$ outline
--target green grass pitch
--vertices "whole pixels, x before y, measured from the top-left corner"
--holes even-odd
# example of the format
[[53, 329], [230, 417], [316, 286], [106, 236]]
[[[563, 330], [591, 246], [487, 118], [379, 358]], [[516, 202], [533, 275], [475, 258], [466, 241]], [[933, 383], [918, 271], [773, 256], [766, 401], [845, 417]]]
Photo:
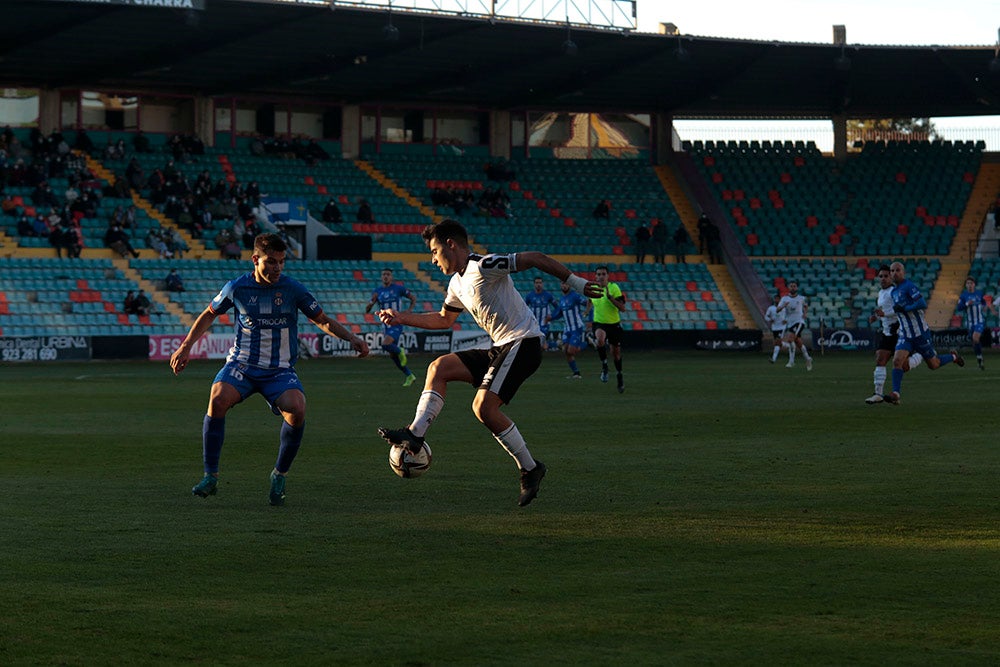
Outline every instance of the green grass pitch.
[[[0, 514], [0, 664], [578, 665], [749, 664], [993, 664], [1000, 653], [1000, 456], [996, 412], [1000, 362], [907, 374], [901, 406], [867, 406], [873, 365], [867, 353], [818, 356], [814, 372], [768, 364], [763, 354], [626, 352], [627, 394], [599, 382], [594, 353], [582, 355], [583, 381], [570, 381], [562, 357], [551, 353], [507, 410], [549, 472], [533, 505], [519, 510], [516, 466], [471, 413], [472, 388], [454, 385], [428, 439], [436, 453], [431, 471], [414, 481], [393, 476], [376, 427], [407, 424], [419, 395], [385, 358], [303, 360], [298, 366], [310, 403], [304, 445], [289, 477], [287, 506], [274, 509], [267, 504], [268, 473], [276, 455], [279, 422], [257, 396], [229, 413], [219, 495], [201, 500], [189, 492], [201, 474], [201, 425], [211, 381], [221, 362], [196, 362], [176, 378], [165, 363], [70, 363], [0, 366], [0, 429], [3, 457]], [[427, 356], [411, 362], [423, 378]]]

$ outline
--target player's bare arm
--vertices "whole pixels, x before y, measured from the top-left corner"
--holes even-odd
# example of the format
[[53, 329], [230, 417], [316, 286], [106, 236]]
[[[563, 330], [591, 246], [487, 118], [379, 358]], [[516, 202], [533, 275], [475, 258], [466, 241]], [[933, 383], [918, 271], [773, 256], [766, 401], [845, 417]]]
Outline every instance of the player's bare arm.
[[365, 309], [365, 313], [370, 313], [373, 307], [377, 301], [377, 297], [373, 296], [369, 303], [367, 305]]
[[603, 289], [597, 282], [587, 281], [571, 272], [565, 265], [543, 253], [536, 251], [517, 252], [517, 267], [519, 271], [528, 268], [535, 268], [569, 284], [575, 290], [590, 298], [599, 298], [603, 293]]
[[357, 352], [359, 357], [366, 357], [369, 353], [369, 349], [364, 339], [350, 332], [341, 324], [335, 320], [330, 318], [325, 312], [321, 312], [316, 318], [311, 320], [316, 326], [329, 335], [334, 336], [343, 340], [350, 342], [353, 349]]
[[188, 362], [191, 349], [196, 342], [210, 329], [216, 318], [217, 314], [209, 307], [201, 313], [195, 321], [186, 337], [172, 355], [170, 361], [170, 366], [174, 373], [176, 375], [183, 371]]
[[440, 312], [413, 313], [408, 311], [402, 312], [392, 309], [385, 309], [378, 312], [379, 319], [385, 326], [403, 325], [426, 329], [446, 329], [451, 328], [461, 311], [450, 310], [443, 306]]

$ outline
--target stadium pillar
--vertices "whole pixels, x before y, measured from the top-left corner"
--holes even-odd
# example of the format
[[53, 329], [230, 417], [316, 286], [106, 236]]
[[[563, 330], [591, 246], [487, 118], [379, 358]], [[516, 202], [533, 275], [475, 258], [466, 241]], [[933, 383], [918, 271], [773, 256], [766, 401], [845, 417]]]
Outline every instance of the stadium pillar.
[[511, 115], [509, 111], [499, 111], [495, 110], [490, 112], [489, 117], [490, 126], [489, 133], [489, 149], [492, 156], [504, 158], [506, 160], [510, 160], [511, 134]]
[[206, 146], [215, 147], [214, 122], [214, 103], [212, 99], [200, 96], [194, 99], [194, 133], [200, 138]]
[[832, 117], [833, 133], [833, 147], [834, 157], [836, 161], [841, 162], [845, 161], [847, 157], [847, 141], [846, 116], [842, 115], [836, 115]]
[[39, 91], [39, 115], [38, 119], [39, 129], [43, 134], [48, 135], [60, 128], [60, 124], [61, 104], [59, 91], [42, 88]]
[[672, 122], [672, 116], [666, 113], [654, 113], [652, 117], [654, 119], [651, 125], [651, 145], [654, 152], [654, 164], [670, 164], [673, 160], [673, 154], [675, 150], [674, 143], [674, 130]]
[[341, 140], [342, 152], [342, 157], [348, 159], [355, 159], [360, 156], [361, 134], [361, 119], [360, 107], [356, 105], [345, 105], [342, 109], [342, 136]]

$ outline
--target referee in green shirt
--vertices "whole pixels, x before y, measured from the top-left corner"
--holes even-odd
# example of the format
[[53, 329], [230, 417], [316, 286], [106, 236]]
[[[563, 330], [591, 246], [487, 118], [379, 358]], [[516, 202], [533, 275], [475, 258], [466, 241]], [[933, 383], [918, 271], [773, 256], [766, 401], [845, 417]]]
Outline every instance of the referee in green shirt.
[[608, 345], [611, 345], [617, 376], [618, 393], [624, 393], [624, 385], [622, 368], [621, 347], [622, 332], [620, 312], [624, 311], [626, 307], [625, 297], [617, 283], [609, 282], [609, 274], [607, 266], [598, 266], [595, 272], [595, 280], [605, 293], [599, 298], [591, 298], [593, 306], [593, 321], [598, 353], [602, 364], [601, 381], [605, 383], [608, 381]]

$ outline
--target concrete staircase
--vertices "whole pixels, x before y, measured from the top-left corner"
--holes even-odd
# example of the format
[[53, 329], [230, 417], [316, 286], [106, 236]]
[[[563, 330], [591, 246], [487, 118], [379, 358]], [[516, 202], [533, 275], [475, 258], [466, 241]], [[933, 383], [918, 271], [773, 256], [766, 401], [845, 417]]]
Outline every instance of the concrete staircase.
[[964, 283], [969, 271], [988, 208], [1000, 191], [1000, 164], [985, 161], [981, 166], [966, 207], [957, 230], [948, 256], [942, 258], [942, 268], [928, 302], [925, 318], [932, 329], [947, 328], [954, 313], [959, 295], [964, 288]]
[[[692, 261], [705, 263], [734, 318], [734, 327], [741, 329], [756, 329], [757, 326], [730, 273], [725, 265], [717, 265], [707, 264], [708, 258], [704, 255], [689, 255]], [[696, 245], [698, 237], [697, 223], [699, 215], [674, 171], [669, 166], [657, 166], [655, 170], [662, 186], [670, 198], [691, 238]]]

